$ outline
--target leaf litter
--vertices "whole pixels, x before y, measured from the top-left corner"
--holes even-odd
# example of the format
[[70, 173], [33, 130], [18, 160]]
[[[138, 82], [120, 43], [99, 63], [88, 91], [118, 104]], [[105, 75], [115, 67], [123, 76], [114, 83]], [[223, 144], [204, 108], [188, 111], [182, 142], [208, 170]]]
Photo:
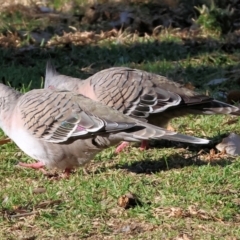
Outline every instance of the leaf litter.
[[0, 145], [3, 145], [7, 143], [11, 142], [11, 139], [7, 138], [5, 139], [0, 139]]

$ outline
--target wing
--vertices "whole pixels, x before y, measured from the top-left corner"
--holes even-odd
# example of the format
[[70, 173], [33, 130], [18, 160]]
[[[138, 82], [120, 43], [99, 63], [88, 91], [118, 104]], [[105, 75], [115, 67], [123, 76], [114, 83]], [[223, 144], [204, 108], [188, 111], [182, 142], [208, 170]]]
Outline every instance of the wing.
[[91, 77], [85, 80], [82, 80], [59, 74], [51, 63], [52, 62], [48, 61], [46, 71], [45, 88], [50, 87], [53, 89], [66, 90], [76, 92], [88, 97], [93, 100], [100, 102], [123, 113], [132, 117], [146, 121], [150, 114], [155, 113], [154, 116], [158, 118], [155, 114], [167, 111], [172, 114], [171, 118], [178, 115], [181, 116], [185, 114], [227, 114], [240, 115], [239, 108], [233, 106], [213, 99], [213, 98], [198, 93], [191, 90], [176, 82], [170, 80], [163, 76], [147, 72], [140, 70], [123, 67], [117, 67], [104, 70], [97, 73]]
[[50, 142], [59, 143], [64, 142], [71, 138], [84, 139], [90, 137], [107, 134], [112, 136], [112, 138], [118, 138], [119, 141], [123, 140], [134, 141], [153, 139], [165, 139], [188, 142], [202, 143], [208, 143], [208, 140], [188, 136], [169, 131], [143, 122], [129, 117], [109, 107], [85, 97], [84, 96], [65, 91], [59, 92], [43, 89], [38, 90], [33, 90], [20, 97], [16, 106], [16, 110], [20, 111], [21, 119], [24, 124], [25, 130], [37, 138]]
[[[84, 96], [78, 95], [77, 100], [76, 102], [76, 94], [68, 92], [56, 92], [49, 90], [45, 90], [33, 90], [27, 93], [20, 98], [17, 107], [21, 114], [21, 119], [23, 120], [25, 129], [31, 134], [38, 138], [57, 143], [65, 141], [72, 137], [85, 138], [90, 136], [103, 134], [112, 132], [116, 132], [135, 127], [136, 123], [134, 121], [130, 122], [121, 121], [117, 122], [97, 116], [96, 116], [89, 111], [83, 110], [88, 108], [88, 106], [81, 107], [79, 103]], [[89, 99], [88, 103], [97, 104]]]
[[133, 117], [142, 118], [146, 118], [152, 113], [156, 113], [161, 112], [165, 110], [170, 107], [178, 105], [181, 101], [181, 97], [177, 94], [157, 87], [150, 80], [150, 74], [144, 71], [137, 70], [128, 68], [116, 68], [118, 67], [104, 70], [97, 73], [88, 79], [87, 80], [92, 87], [97, 99], [101, 102], [122, 112], [127, 115], [131, 115]]
[[116, 67], [101, 71], [86, 80], [92, 87], [93, 91], [96, 96], [95, 99], [132, 117], [144, 119], [148, 118], [150, 114], [164, 112], [165, 110], [185, 107], [190, 108], [195, 106], [200, 109], [202, 108], [202, 104], [212, 103], [213, 98], [199, 94], [186, 88], [180, 84], [170, 80], [165, 77], [140, 70], [121, 67]]

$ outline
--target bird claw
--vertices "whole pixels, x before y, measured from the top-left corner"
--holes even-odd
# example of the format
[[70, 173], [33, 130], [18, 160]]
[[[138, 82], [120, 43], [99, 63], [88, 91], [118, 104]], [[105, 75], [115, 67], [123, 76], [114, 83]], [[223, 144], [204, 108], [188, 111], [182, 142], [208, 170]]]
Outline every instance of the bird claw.
[[129, 146], [129, 142], [123, 142], [115, 149], [115, 153], [117, 153], [117, 154], [121, 152], [127, 147]]
[[[123, 142], [116, 148], [115, 153], [117, 154], [123, 151], [125, 148], [129, 146], [129, 142]], [[141, 145], [139, 149], [140, 151], [144, 151], [144, 150], [148, 149], [149, 145], [147, 140], [142, 140]]]

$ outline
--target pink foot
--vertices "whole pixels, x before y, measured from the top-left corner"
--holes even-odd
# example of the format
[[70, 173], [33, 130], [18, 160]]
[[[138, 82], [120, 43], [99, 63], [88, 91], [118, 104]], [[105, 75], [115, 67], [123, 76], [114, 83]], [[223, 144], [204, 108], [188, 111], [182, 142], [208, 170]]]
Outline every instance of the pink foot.
[[129, 147], [129, 142], [123, 142], [116, 148], [115, 153], [117, 153], [117, 154], [123, 151], [125, 147], [126, 148], [128, 145]]
[[47, 173], [44, 169], [45, 164], [44, 164], [40, 162], [33, 163], [29, 164], [21, 162], [19, 162], [18, 165], [22, 167], [36, 169], [34, 170], [39, 170], [45, 174]]
[[141, 145], [139, 149], [142, 151], [146, 150], [148, 148], [149, 144], [147, 140], [142, 140]]
[[33, 163], [29, 164], [21, 162], [19, 162], [18, 165], [23, 167], [37, 169], [38, 169], [42, 168], [46, 165], [40, 162]]

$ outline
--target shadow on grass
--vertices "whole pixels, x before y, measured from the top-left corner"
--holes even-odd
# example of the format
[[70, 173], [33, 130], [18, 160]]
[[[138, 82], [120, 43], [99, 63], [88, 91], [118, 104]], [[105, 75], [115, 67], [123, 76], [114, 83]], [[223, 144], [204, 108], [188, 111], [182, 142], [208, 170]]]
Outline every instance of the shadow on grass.
[[[148, 157], [147, 151], [142, 160], [134, 160], [134, 163], [131, 156], [129, 162], [127, 156], [124, 156], [124, 163], [120, 163], [120, 164], [115, 161], [109, 165], [108, 159], [107, 162], [107, 166], [101, 164], [91, 173], [97, 174], [105, 172], [111, 169], [121, 169], [138, 174], [152, 174], [157, 173], [163, 171], [168, 171], [174, 169], [180, 169], [191, 166], [197, 166], [195, 167], [211, 165], [212, 166], [219, 166], [224, 167], [228, 165], [231, 165], [235, 158], [227, 158], [224, 156], [222, 157], [217, 154], [210, 155], [209, 153], [211, 149], [214, 149], [216, 143], [212, 142], [206, 146], [194, 144], [184, 143], [180, 143], [164, 140], [159, 141], [154, 141], [151, 147], [158, 148], [159, 146], [159, 151], [161, 151], [161, 148], [165, 148], [183, 149], [184, 151], [180, 153], [176, 153], [161, 157], [159, 159]], [[186, 148], [188, 151], [184, 152]]]
[[[232, 164], [233, 158], [227, 158], [212, 157], [212, 160], [206, 161], [208, 160], [202, 160], [205, 158], [205, 154], [210, 152], [210, 150], [215, 148], [216, 144], [216, 140], [219, 136], [211, 141], [207, 146], [185, 143], [178, 143], [176, 142], [163, 140], [159, 141], [154, 141], [153, 147], [161, 149], [162, 148], [188, 149], [188, 151], [197, 153], [189, 157], [185, 157], [181, 154], [176, 153], [172, 155], [165, 157], [160, 158], [156, 160], [148, 159], [149, 158], [132, 163], [128, 163], [123, 165], [117, 164], [112, 168], [121, 169], [125, 169], [132, 172], [139, 174], [143, 173], [147, 174], [158, 173], [156, 172], [167, 171], [173, 169], [179, 169], [191, 166], [201, 166], [205, 165], [218, 166], [224, 167], [228, 165]], [[220, 137], [225, 137], [226, 135], [224, 134]], [[201, 160], [201, 155], [203, 157]]]
[[164, 158], [164, 157], [157, 160], [146, 159], [129, 164], [119, 165], [118, 164], [114, 166], [117, 169], [125, 169], [130, 172], [132, 172], [138, 174], [152, 174], [157, 173], [162, 171], [166, 171], [174, 169], [180, 169], [191, 166], [201, 166], [205, 165], [218, 166], [224, 167], [233, 163], [230, 160], [224, 159], [217, 160], [209, 162], [203, 161], [199, 158], [199, 155], [197, 155], [190, 157], [186, 159], [182, 157], [182, 156], [178, 154], [174, 154], [174, 155]]

